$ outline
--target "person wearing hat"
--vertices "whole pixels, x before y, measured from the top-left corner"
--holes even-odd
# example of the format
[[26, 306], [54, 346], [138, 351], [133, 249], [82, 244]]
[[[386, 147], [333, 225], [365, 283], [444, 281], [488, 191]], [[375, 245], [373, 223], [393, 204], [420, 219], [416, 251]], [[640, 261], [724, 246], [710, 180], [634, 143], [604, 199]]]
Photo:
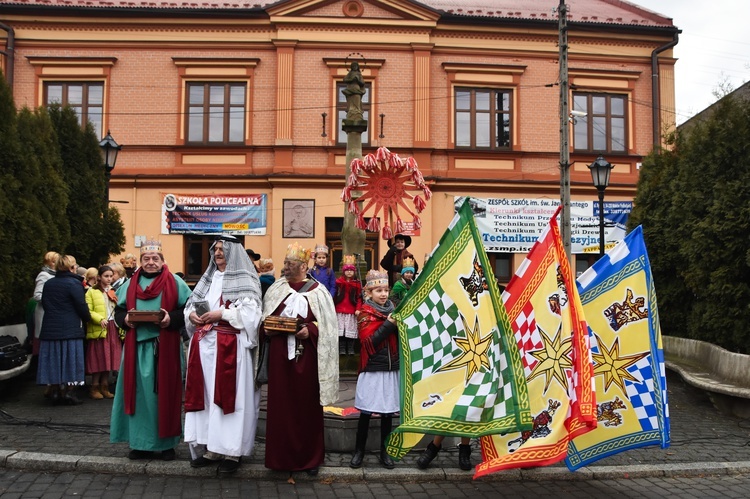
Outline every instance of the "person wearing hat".
[[258, 330], [261, 314], [261, 287], [255, 267], [236, 236], [223, 235], [218, 237], [209, 250], [211, 258], [207, 269], [197, 284], [185, 307], [184, 313], [188, 333], [191, 337], [188, 359], [185, 394], [185, 440], [189, 445], [192, 459], [191, 466], [196, 468], [218, 464], [218, 474], [231, 474], [239, 468], [241, 456], [251, 456], [254, 445], [260, 401], [260, 392], [253, 381], [253, 349], [258, 346]]
[[354, 407], [360, 411], [354, 453], [349, 466], [355, 468], [362, 467], [371, 416], [374, 412], [380, 414], [380, 449], [379, 460], [386, 469], [392, 469], [396, 465], [386, 451], [386, 440], [392, 429], [392, 417], [400, 410], [398, 329], [391, 315], [395, 307], [388, 298], [389, 294], [388, 279], [386, 273], [378, 270], [371, 270], [367, 273], [365, 288], [365, 300], [358, 316], [358, 326], [361, 345], [359, 371], [356, 388]]
[[[129, 459], [150, 459], [155, 451], [160, 451], [162, 460], [175, 460], [175, 449], [182, 433], [182, 344], [180, 330], [184, 325], [183, 309], [191, 291], [184, 281], [170, 272], [165, 262], [160, 241], [147, 239], [140, 249], [140, 265], [129, 280], [118, 289], [114, 320], [120, 327], [126, 330], [120, 374], [118, 378], [112, 410], [110, 436], [110, 442], [127, 442], [131, 449], [128, 455]], [[158, 313], [159, 321], [141, 321], [133, 311], [152, 311]]]
[[336, 276], [334, 271], [328, 265], [329, 248], [323, 244], [317, 244], [313, 252], [312, 256], [314, 263], [311, 273], [312, 277], [319, 282], [324, 285], [331, 295], [332, 297], [336, 295]]
[[261, 259], [261, 255], [257, 253], [253, 252], [255, 251], [251, 249], [246, 249], [245, 251], [247, 255], [256, 267], [257, 267], [258, 263], [257, 262]]
[[403, 258], [403, 265], [401, 271], [401, 277], [398, 282], [395, 283], [390, 294], [390, 299], [396, 307], [401, 302], [412, 285], [415, 273], [415, 264], [414, 259], [410, 257]]
[[[412, 241], [410, 236], [402, 234], [398, 234], [388, 241], [389, 249], [383, 258], [380, 263], [381, 267], [388, 272], [389, 286], [391, 289], [400, 278], [400, 274], [403, 267], [403, 258], [410, 257], [413, 261], [414, 257], [407, 249], [411, 244]], [[414, 270], [415, 274], [418, 270], [418, 265], [414, 260]]]
[[339, 329], [339, 355], [350, 354], [355, 355], [355, 342], [358, 337], [356, 314], [361, 306], [362, 302], [362, 286], [360, 280], [355, 278], [356, 266], [355, 255], [343, 255], [343, 275], [336, 280], [336, 293], [334, 297]]
[[[263, 301], [263, 316], [260, 341], [265, 342], [268, 337], [268, 374], [265, 466], [269, 469], [283, 471], [305, 471], [310, 475], [316, 475], [325, 458], [323, 407], [335, 403], [339, 396], [339, 357], [337, 352], [338, 326], [333, 300], [329, 292], [319, 283], [307, 276], [310, 251], [295, 243], [287, 248], [282, 275], [268, 290]], [[289, 328], [283, 319], [296, 320], [296, 327]], [[268, 320], [271, 316], [282, 319]]]

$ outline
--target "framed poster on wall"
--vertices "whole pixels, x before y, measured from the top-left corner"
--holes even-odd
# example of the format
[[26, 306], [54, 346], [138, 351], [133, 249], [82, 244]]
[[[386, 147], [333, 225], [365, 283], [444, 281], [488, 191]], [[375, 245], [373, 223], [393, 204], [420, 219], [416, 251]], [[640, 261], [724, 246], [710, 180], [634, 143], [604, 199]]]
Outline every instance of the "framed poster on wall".
[[315, 199], [283, 199], [283, 238], [314, 238], [315, 204]]

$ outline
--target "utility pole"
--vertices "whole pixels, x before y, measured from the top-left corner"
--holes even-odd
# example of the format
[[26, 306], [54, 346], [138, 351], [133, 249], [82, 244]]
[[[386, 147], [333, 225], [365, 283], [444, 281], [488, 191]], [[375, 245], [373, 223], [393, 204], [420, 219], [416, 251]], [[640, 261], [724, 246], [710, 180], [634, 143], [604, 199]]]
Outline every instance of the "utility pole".
[[560, 108], [560, 199], [562, 208], [561, 213], [561, 235], [567, 258], [571, 260], [571, 230], [570, 207], [570, 163], [569, 140], [569, 125], [570, 121], [569, 102], [568, 57], [567, 14], [567, 7], [564, 0], [560, 0], [558, 8], [559, 30], [559, 68]]

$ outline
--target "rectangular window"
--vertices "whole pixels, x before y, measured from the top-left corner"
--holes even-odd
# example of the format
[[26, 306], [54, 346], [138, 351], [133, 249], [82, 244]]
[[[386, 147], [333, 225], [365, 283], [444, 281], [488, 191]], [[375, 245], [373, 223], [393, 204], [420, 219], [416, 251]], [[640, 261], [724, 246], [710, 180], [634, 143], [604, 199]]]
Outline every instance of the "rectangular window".
[[[337, 112], [337, 121], [334, 126], [337, 128], [337, 143], [340, 145], [346, 145], [347, 141], [347, 134], [342, 130], [341, 125], [343, 119], [346, 119], [347, 109], [346, 97], [343, 92], [346, 87], [345, 83], [337, 83], [336, 89], [337, 91], [337, 102], [336, 106]], [[373, 128], [376, 124], [370, 121], [371, 97], [371, 83], [365, 83], [365, 92], [361, 99], [364, 120], [368, 121], [368, 131], [362, 134], [362, 146], [369, 145], [369, 130]]]
[[188, 83], [186, 91], [187, 97], [187, 143], [194, 144], [213, 145], [244, 144], [246, 108], [246, 83]]
[[581, 151], [603, 153], [623, 153], [627, 151], [626, 123], [627, 96], [612, 94], [588, 93], [573, 93], [573, 111], [579, 111], [586, 114], [582, 116], [576, 116], [574, 122], [574, 150]]
[[455, 88], [455, 147], [492, 150], [511, 149], [511, 90]]
[[75, 110], [80, 124], [91, 122], [98, 137], [102, 138], [103, 114], [103, 100], [104, 82], [46, 82], [44, 86], [44, 102], [46, 106], [57, 103], [63, 106], [69, 106]]

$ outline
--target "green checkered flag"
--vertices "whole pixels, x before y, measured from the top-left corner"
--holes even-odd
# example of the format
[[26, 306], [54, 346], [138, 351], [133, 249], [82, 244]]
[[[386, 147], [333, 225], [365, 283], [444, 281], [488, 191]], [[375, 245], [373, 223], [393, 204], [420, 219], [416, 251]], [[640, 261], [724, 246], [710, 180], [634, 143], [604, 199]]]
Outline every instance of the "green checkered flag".
[[532, 423], [522, 363], [499, 292], [493, 281], [488, 286], [483, 269], [490, 269], [470, 208], [464, 203], [407, 294], [393, 314], [398, 323], [401, 359], [401, 424], [388, 440], [388, 453], [397, 458], [402, 457], [425, 433], [469, 437], [530, 429]]

